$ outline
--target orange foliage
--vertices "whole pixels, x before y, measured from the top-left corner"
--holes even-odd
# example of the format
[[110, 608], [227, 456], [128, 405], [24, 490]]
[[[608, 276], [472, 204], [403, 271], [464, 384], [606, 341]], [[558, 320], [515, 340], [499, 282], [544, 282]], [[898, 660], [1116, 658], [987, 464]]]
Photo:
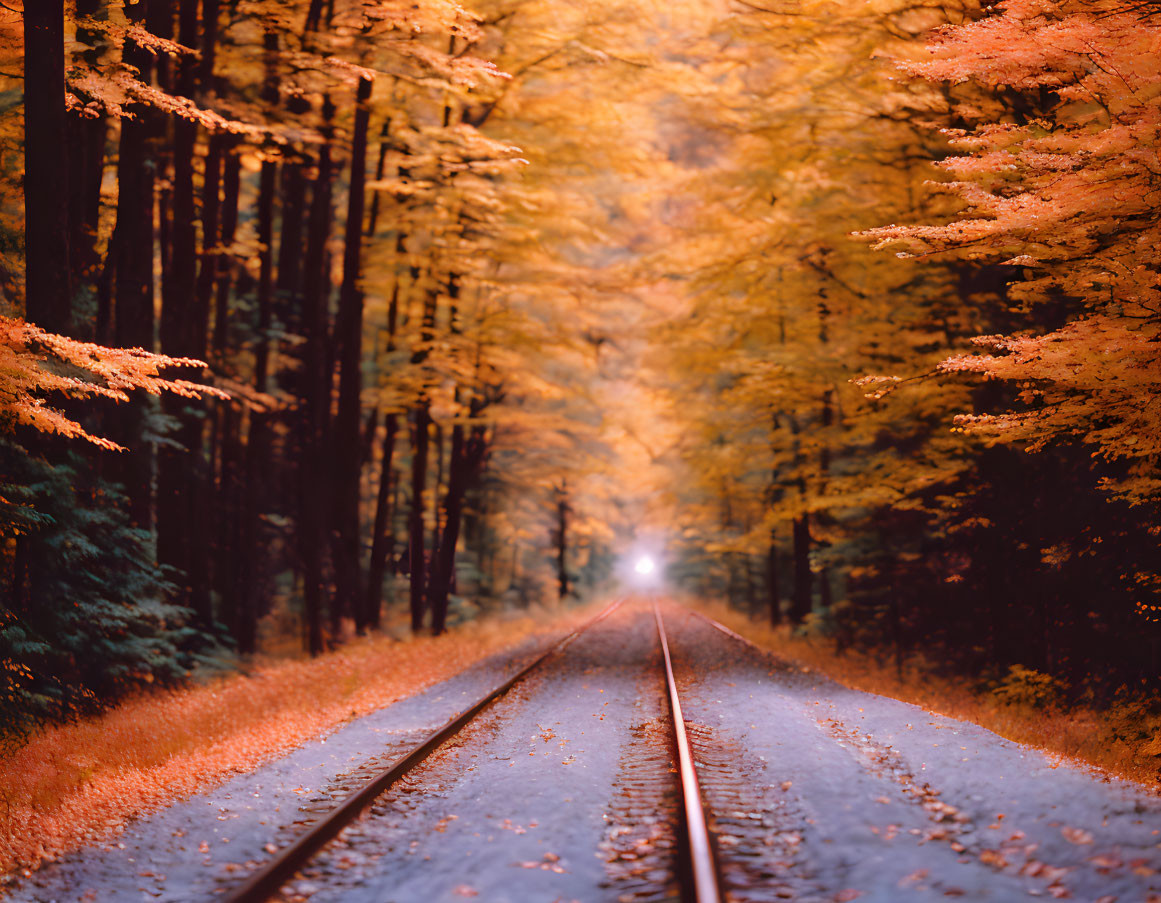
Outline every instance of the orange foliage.
[[401, 642], [381, 636], [355, 642], [331, 654], [308, 660], [261, 662], [246, 675], [232, 675], [203, 686], [139, 696], [103, 714], [44, 730], [12, 755], [0, 760], [0, 873], [29, 868], [122, 830], [126, 822], [221, 784], [237, 773], [247, 773], [354, 718], [370, 713], [455, 674], [493, 653], [510, 648], [547, 625], [557, 632], [573, 628], [592, 612], [579, 608], [546, 623], [527, 616], [503, 622], [483, 621], [455, 628], [440, 637], [420, 637]]
[[1106, 709], [1079, 707], [1068, 709], [1008, 703], [995, 691], [975, 689], [966, 680], [937, 675], [921, 660], [907, 660], [899, 674], [891, 661], [878, 655], [849, 650], [837, 655], [833, 641], [824, 637], [794, 635], [788, 627], [771, 628], [765, 621], [756, 621], [720, 603], [686, 603], [727, 626], [755, 644], [794, 664], [823, 674], [847, 687], [901, 700], [931, 712], [971, 722], [1015, 742], [1035, 747], [1054, 757], [1140, 783], [1153, 790], [1161, 789], [1158, 757], [1161, 753], [1161, 719], [1149, 714], [1156, 701], [1144, 699], [1130, 700]]
[[208, 395], [224, 399], [230, 397], [222, 391], [183, 379], [166, 379], [158, 374], [166, 367], [203, 367], [202, 361], [154, 354], [140, 349], [109, 348], [53, 334], [21, 320], [0, 316], [0, 428], [16, 423], [70, 438], [82, 438], [107, 449], [122, 450], [120, 446], [108, 439], [88, 433], [79, 423], [60, 411], [47, 406], [41, 396], [44, 392], [56, 392], [71, 398], [103, 397], [128, 402], [128, 391], [139, 390], [155, 395], [167, 392], [190, 398]]

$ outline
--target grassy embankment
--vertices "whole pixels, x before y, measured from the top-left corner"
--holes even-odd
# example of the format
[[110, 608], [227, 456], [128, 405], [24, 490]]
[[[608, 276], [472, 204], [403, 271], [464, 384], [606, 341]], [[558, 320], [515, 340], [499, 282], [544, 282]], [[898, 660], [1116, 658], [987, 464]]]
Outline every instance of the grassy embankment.
[[793, 636], [787, 628], [776, 629], [718, 603], [698, 603], [695, 607], [751, 641], [785, 659], [820, 672], [849, 687], [895, 698], [943, 715], [976, 723], [1010, 740], [1041, 749], [1051, 755], [1140, 783], [1153, 792], [1161, 791], [1161, 718], [1156, 715], [1156, 701], [1137, 699], [1107, 708], [1078, 707], [1069, 709], [1047, 705], [1036, 705], [1017, 699], [1005, 701], [1001, 694], [973, 688], [970, 681], [942, 676], [916, 662], [906, 662], [900, 676], [893, 663], [868, 654], [850, 650], [836, 656], [833, 643], [825, 638]]
[[232, 674], [200, 686], [142, 694], [98, 715], [44, 729], [13, 754], [0, 759], [0, 875], [31, 868], [77, 847], [115, 836], [129, 820], [163, 808], [174, 801], [217, 786], [235, 774], [249, 772], [311, 740], [327, 734], [346, 721], [371, 712], [447, 678], [490, 655], [511, 648], [538, 631], [565, 632], [593, 614], [593, 606], [539, 619], [527, 616], [502, 621], [487, 620], [465, 624], [438, 638], [422, 636], [399, 641], [383, 635], [361, 639], [316, 659], [257, 660], [246, 674]]

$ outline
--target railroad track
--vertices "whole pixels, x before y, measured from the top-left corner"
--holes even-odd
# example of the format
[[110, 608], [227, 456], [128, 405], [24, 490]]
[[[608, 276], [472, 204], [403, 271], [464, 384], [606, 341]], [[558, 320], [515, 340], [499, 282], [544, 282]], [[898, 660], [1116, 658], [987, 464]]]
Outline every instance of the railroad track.
[[[525, 667], [464, 710], [338, 803], [334, 808], [240, 885], [222, 897], [227, 903], [256, 903], [270, 899], [332, 840], [398, 782], [548, 660], [619, 608], [619, 600], [545, 651]], [[713, 842], [681, 709], [666, 632], [660, 609], [655, 601], [652, 605], [665, 673], [665, 693], [671, 718], [680, 787], [679, 874], [683, 899], [691, 903], [719, 903], [722, 899]]]

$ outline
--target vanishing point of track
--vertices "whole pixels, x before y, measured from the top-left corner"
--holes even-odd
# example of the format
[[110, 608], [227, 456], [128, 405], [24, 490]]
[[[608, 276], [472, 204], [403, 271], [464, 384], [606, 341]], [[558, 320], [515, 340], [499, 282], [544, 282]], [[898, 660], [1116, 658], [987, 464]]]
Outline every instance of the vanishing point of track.
[[[325, 816], [225, 897], [226, 903], [258, 903], [269, 899], [325, 846], [404, 776], [410, 772], [551, 657], [564, 649], [586, 631], [613, 613], [622, 603], [618, 600], [586, 623], [556, 643], [511, 677], [479, 699], [340, 802]], [[683, 718], [664, 622], [655, 602], [653, 608], [664, 665], [667, 696], [677, 756], [677, 768], [680, 784], [682, 842], [679, 854], [684, 876], [683, 897], [691, 903], [718, 903], [721, 899], [714, 849]]]

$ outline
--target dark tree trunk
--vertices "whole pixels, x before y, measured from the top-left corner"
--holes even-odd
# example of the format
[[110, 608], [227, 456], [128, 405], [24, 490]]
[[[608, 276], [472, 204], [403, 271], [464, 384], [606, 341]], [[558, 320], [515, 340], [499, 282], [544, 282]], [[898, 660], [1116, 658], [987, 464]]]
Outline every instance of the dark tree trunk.
[[[424, 551], [425, 496], [429, 450], [429, 431], [432, 424], [430, 413], [430, 399], [426, 385], [421, 390], [413, 411], [412, 454], [412, 492], [409, 525], [410, 605], [412, 631], [417, 632], [422, 629], [426, 597], [425, 592], [426, 565]], [[417, 367], [424, 365], [429, 353], [428, 349], [434, 336], [437, 313], [438, 297], [436, 292], [430, 291], [424, 296], [419, 348], [411, 355], [411, 365]], [[417, 271], [412, 267], [412, 285], [417, 279]]]
[[794, 467], [798, 474], [796, 481], [798, 496], [804, 507], [803, 512], [793, 520], [792, 535], [794, 566], [794, 583], [789, 616], [790, 623], [797, 626], [811, 613], [813, 605], [813, 586], [810, 565], [811, 538], [809, 513], [805, 508], [807, 501], [807, 485], [803, 470], [805, 463], [800, 450], [800, 425], [792, 415], [789, 419], [793, 445]]
[[777, 530], [771, 529], [766, 561], [766, 577], [768, 598], [769, 618], [771, 626], [779, 626], [782, 620], [780, 588], [779, 554], [777, 544]]
[[227, 402], [217, 404], [217, 420], [215, 428], [219, 458], [215, 500], [216, 504], [214, 534], [217, 540], [214, 552], [215, 564], [214, 571], [215, 585], [221, 600], [221, 618], [237, 641], [245, 615], [245, 601], [239, 592], [239, 573], [253, 563], [241, 561], [244, 547], [240, 543], [241, 512], [239, 502], [242, 487], [244, 459], [241, 434], [242, 420], [241, 412], [237, 405]]
[[[737, 603], [738, 593], [737, 554], [726, 550], [722, 557], [726, 572], [726, 600], [728, 605], [733, 606]], [[734, 528], [731, 501], [728, 485], [723, 483], [721, 499], [722, 503], [721, 528], [723, 537], [730, 538], [734, 532]]]
[[[384, 122], [381, 128], [375, 175], [376, 181], [383, 180], [385, 173], [387, 156], [391, 146], [390, 139], [391, 118], [389, 116]], [[381, 191], [373, 191], [366, 232], [367, 237], [374, 237], [377, 230], [381, 206]]]
[[[270, 496], [273, 483], [269, 471], [272, 447], [272, 411], [251, 409], [245, 453], [245, 477], [240, 506], [240, 548], [246, 550], [246, 566], [239, 570], [237, 643], [239, 651], [245, 654], [255, 652], [261, 593], [265, 585], [270, 555], [262, 516]], [[269, 158], [263, 160], [259, 180], [257, 207], [259, 250], [259, 275], [257, 291], [258, 318], [255, 357], [254, 388], [260, 394], [268, 393], [271, 371], [270, 332], [272, 327], [275, 192], [277, 176], [277, 164]], [[276, 59], [278, 40], [277, 33], [267, 32], [264, 37], [265, 71], [262, 98], [272, 109], [278, 104], [279, 92]], [[226, 302], [219, 291], [219, 315], [224, 314]], [[231, 186], [233, 179], [227, 178], [227, 193], [238, 194]]]
[[359, 510], [362, 464], [361, 421], [363, 298], [359, 285], [362, 257], [362, 238], [365, 209], [366, 160], [372, 81], [362, 77], [357, 88], [344, 251], [343, 276], [340, 292], [336, 340], [339, 346], [340, 373], [338, 410], [333, 433], [332, 461], [337, 476], [334, 494], [335, 511], [334, 558], [340, 597], [335, 603], [353, 614], [357, 632], [365, 631], [368, 621], [361, 588]]
[[808, 515], [804, 514], [793, 520], [794, 584], [794, 589], [789, 619], [793, 625], [800, 625], [812, 609], [812, 577], [809, 558], [811, 543]]
[[328, 96], [323, 102], [324, 140], [319, 151], [318, 168], [309, 217], [307, 251], [305, 262], [303, 334], [305, 338], [304, 371], [302, 375], [304, 422], [303, 439], [305, 452], [300, 474], [301, 505], [298, 529], [303, 568], [308, 649], [313, 656], [323, 651], [322, 637], [324, 550], [329, 530], [327, 497], [328, 489], [325, 440], [330, 412], [331, 380], [326, 365], [329, 344], [328, 305], [330, 282], [327, 267], [327, 245], [333, 217], [332, 198], [331, 125], [335, 109]]
[[[821, 402], [821, 415], [822, 437], [819, 466], [819, 494], [824, 496], [828, 484], [831, 459], [829, 431], [834, 421], [833, 389], [828, 387], [823, 392]], [[818, 307], [819, 315], [819, 343], [825, 349], [829, 342], [829, 332], [828, 327], [830, 312], [826, 299], [827, 295], [825, 290], [820, 290]], [[822, 610], [828, 611], [832, 605], [830, 578], [827, 567], [822, 566], [819, 573], [819, 603]], [[823, 511], [816, 515], [816, 523], [829, 523], [829, 516]]]
[[276, 285], [279, 290], [294, 294], [300, 292], [302, 286], [303, 233], [306, 204], [306, 180], [301, 161], [289, 160], [283, 165], [282, 209]]
[[[161, 292], [164, 299], [170, 272], [172, 189], [171, 185], [172, 151], [169, 134], [172, 124], [172, 115], [151, 107], [146, 118], [155, 163], [154, 174], [157, 192], [158, 247], [161, 259]], [[175, 5], [167, 0], [149, 0], [145, 15], [145, 27], [151, 33], [163, 38], [173, 38]], [[174, 63], [167, 54], [161, 53], [153, 61], [157, 85], [166, 92], [172, 92], [174, 85]]]
[[567, 567], [567, 538], [568, 516], [570, 512], [566, 487], [563, 486], [557, 490], [556, 510], [557, 522], [554, 537], [556, 541], [557, 563], [558, 596], [561, 601], [565, 600], [569, 594], [570, 588]]
[[199, 79], [202, 92], [215, 93], [218, 89], [214, 72], [216, 60], [216, 46], [218, 38], [219, 0], [202, 0], [203, 41]]
[[434, 556], [433, 576], [429, 596], [432, 613], [432, 634], [438, 636], [446, 630], [448, 599], [455, 568], [455, 553], [461, 526], [466, 491], [478, 475], [485, 450], [483, 429], [475, 426], [466, 441], [462, 424], [457, 423], [453, 428], [449, 470], [448, 487], [444, 503], [444, 525], [438, 549]]
[[[100, 267], [96, 244], [100, 206], [100, 193], [108, 128], [107, 117], [103, 114], [87, 114], [83, 116], [72, 116], [69, 120], [69, 163], [68, 186], [70, 193], [70, 256], [74, 283], [91, 280]], [[80, 53], [87, 66], [101, 68], [101, 35], [79, 25], [76, 34], [78, 43], [97, 45]], [[107, 335], [109, 319], [108, 292], [98, 294], [97, 335]], [[99, 16], [102, 0], [76, 0], [76, 18]]]
[[[151, 351], [155, 348], [155, 326], [153, 281], [154, 223], [154, 178], [148, 155], [149, 113], [144, 104], [130, 107], [136, 118], [121, 120], [118, 168], [118, 197], [115, 229], [110, 242], [101, 294], [107, 297], [103, 318], [99, 317], [98, 341], [131, 348], [138, 347]], [[142, 529], [152, 529], [154, 520], [153, 495], [155, 456], [154, 446], [143, 441], [145, 423], [152, 401], [135, 395], [123, 408], [116, 428], [118, 441], [130, 450], [118, 463], [118, 479], [126, 487], [131, 518]], [[125, 40], [124, 61], [138, 68], [144, 81], [149, 82], [154, 57], [130, 40]], [[140, 5], [125, 8], [131, 22], [140, 23], [145, 17], [145, 9]]]
[[430, 542], [431, 558], [429, 565], [429, 578], [434, 571], [435, 563], [435, 555], [440, 545], [441, 525], [439, 498], [444, 482], [445, 450], [444, 434], [441, 426], [437, 422], [434, 426], [435, 466], [434, 481], [432, 496], [432, 522]]
[[382, 597], [382, 586], [387, 570], [387, 564], [394, 553], [394, 536], [391, 527], [391, 520], [394, 509], [391, 503], [394, 480], [392, 467], [398, 426], [398, 416], [390, 413], [385, 420], [385, 430], [381, 455], [379, 484], [377, 493], [371, 552], [368, 573], [365, 608], [371, 628], [379, 628], [381, 621]]
[[752, 556], [744, 552], [739, 555], [741, 565], [745, 592], [747, 613], [751, 616], [757, 616], [760, 612], [760, 604], [758, 596], [758, 587], [757, 582], [754, 578]]
[[221, 360], [225, 355], [229, 346], [230, 306], [230, 293], [234, 272], [234, 260], [231, 250], [235, 239], [238, 222], [241, 180], [241, 161], [236, 151], [237, 139], [232, 137], [225, 140], [222, 180], [222, 198], [220, 220], [220, 232], [215, 267], [217, 283], [213, 308], [214, 320], [212, 344], [215, 358]]
[[422, 631], [424, 610], [426, 565], [424, 551], [425, 540], [424, 519], [428, 453], [428, 436], [430, 425], [429, 401], [424, 396], [414, 410], [412, 440], [412, 471], [411, 475], [412, 493], [409, 522], [410, 568], [410, 602], [411, 624], [413, 632]]
[[[104, 171], [104, 148], [109, 130], [107, 117], [103, 115], [73, 118], [72, 126], [70, 161], [73, 170], [68, 177], [68, 187], [71, 193], [72, 238], [71, 243], [73, 270], [78, 276], [99, 265], [95, 247], [96, 231], [101, 213], [101, 177]], [[102, 0], [77, 0], [77, 18], [101, 14]], [[82, 43], [100, 43], [100, 35], [83, 28], [77, 28], [77, 40]], [[81, 55], [89, 65], [101, 66], [101, 50], [85, 50]]]
[[263, 535], [262, 515], [268, 483], [267, 468], [270, 455], [268, 412], [253, 410], [250, 414], [250, 426], [245, 452], [245, 476], [242, 494], [240, 519], [241, 537], [239, 548], [247, 550], [244, 566], [239, 569], [239, 583], [237, 621], [235, 636], [239, 652], [246, 654], [253, 653], [256, 649], [259, 598], [265, 579], [267, 555]]
[[223, 135], [215, 134], [210, 136], [207, 152], [204, 159], [201, 221], [202, 225], [202, 250], [196, 286], [196, 309], [201, 317], [203, 310], [208, 328], [211, 303], [218, 274], [221, 202], [220, 196], [223, 150], [226, 139]]
[[310, 3], [303, 29], [304, 35], [319, 31], [321, 24], [323, 9], [323, 0], [310, 0]]
[[[278, 167], [274, 160], [265, 157], [262, 163], [259, 184], [258, 203], [259, 275], [257, 291], [257, 331], [255, 355], [255, 388], [260, 394], [269, 391], [269, 378], [271, 370], [270, 333], [273, 322], [274, 254], [274, 221], [275, 195]], [[273, 109], [280, 98], [276, 56], [279, 45], [277, 32], [267, 32], [264, 37], [264, 51], [265, 75], [261, 97]], [[266, 425], [263, 417], [261, 430]]]
[[[382, 584], [385, 577], [388, 563], [393, 559], [395, 542], [392, 520], [397, 507], [395, 503], [397, 488], [392, 465], [399, 422], [398, 414], [392, 413], [385, 416], [385, 431], [381, 455], [380, 480], [377, 494], [367, 586], [366, 608], [371, 626], [376, 628], [380, 625], [382, 601]], [[388, 332], [386, 349], [389, 354], [395, 350], [400, 290], [399, 279], [393, 283], [388, 310]], [[402, 251], [403, 237], [401, 232], [396, 240], [396, 255]]]
[[271, 369], [270, 334], [272, 323], [273, 283], [273, 246], [274, 194], [277, 175], [277, 164], [270, 160], [265, 160], [261, 167], [258, 203], [258, 235], [260, 246], [259, 276], [257, 294], [258, 318], [255, 355], [255, 387], [258, 392], [264, 393], [269, 390], [269, 377]]
[[[212, 626], [210, 538], [212, 493], [209, 489], [210, 471], [203, 450], [205, 405], [192, 400], [167, 397], [162, 407], [181, 424], [176, 437], [180, 449], [164, 449], [159, 455], [158, 558], [184, 572], [188, 583], [184, 601], [192, 610], [201, 628]], [[203, 359], [206, 353], [207, 311], [197, 292], [197, 238], [195, 225], [194, 166], [197, 125], [179, 117], [173, 124], [173, 201], [168, 275], [164, 282], [160, 334], [162, 353]], [[179, 41], [192, 48], [198, 45], [198, 0], [182, 0], [179, 9]], [[187, 58], [178, 68], [178, 93], [191, 98], [196, 95], [198, 63]]]
[[64, 0], [35, 0], [24, 5], [25, 171], [24, 191], [25, 201], [26, 319], [51, 332], [70, 333], [72, 300], [69, 213], [69, 130], [65, 101], [64, 60]]

